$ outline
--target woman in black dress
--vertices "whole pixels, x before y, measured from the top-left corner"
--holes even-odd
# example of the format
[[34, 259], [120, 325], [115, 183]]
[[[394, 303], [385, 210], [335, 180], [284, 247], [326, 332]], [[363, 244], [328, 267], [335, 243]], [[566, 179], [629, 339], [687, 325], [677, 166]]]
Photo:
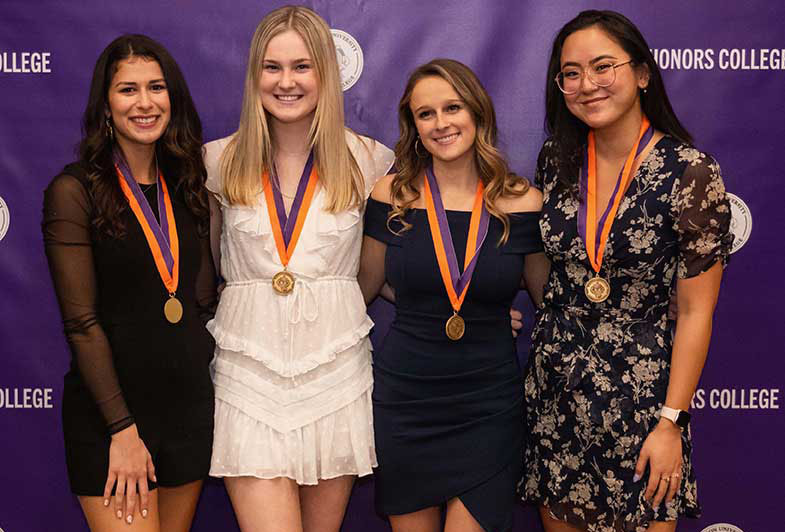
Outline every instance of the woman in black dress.
[[47, 257], [72, 357], [71, 368], [64, 380], [63, 421], [69, 480], [92, 530], [188, 531], [210, 461], [213, 417], [213, 393], [208, 366], [214, 346], [203, 324], [211, 315], [215, 300], [214, 270], [209, 250], [207, 200], [204, 187], [205, 173], [201, 153], [201, 125], [179, 67], [161, 45], [142, 35], [127, 35], [114, 40], [98, 58], [83, 121], [84, 135], [79, 148], [79, 162], [66, 166], [45, 191], [42, 229]]
[[395, 292], [396, 316], [382, 347], [374, 353], [374, 425], [379, 466], [375, 476], [377, 510], [389, 517], [394, 531], [435, 531], [440, 528], [441, 506], [446, 505], [445, 528], [449, 531], [509, 531], [523, 440], [523, 396], [515, 347], [507, 312], [521, 285], [522, 276], [543, 264], [538, 224], [541, 196], [527, 181], [512, 174], [497, 147], [495, 113], [487, 93], [471, 70], [456, 61], [437, 59], [414, 70], [399, 106], [400, 138], [396, 146], [397, 173], [383, 178], [375, 187], [368, 203], [359, 281], [367, 301], [373, 299], [386, 279]]
[[[688, 409], [706, 357], [720, 281], [732, 239], [729, 231], [730, 209], [716, 160], [692, 147], [690, 136], [674, 115], [650, 49], [635, 26], [622, 15], [608, 11], [586, 11], [565, 25], [555, 39], [548, 74], [546, 121], [551, 136], [540, 153], [536, 180], [543, 190], [541, 229], [546, 254], [553, 264], [536, 326], [525, 382], [528, 435], [525, 474], [519, 488], [525, 500], [539, 504], [546, 531], [673, 531], [680, 516], [696, 517], [700, 513], [692, 464]], [[678, 312], [675, 328], [667, 316], [669, 299], [676, 288]]]

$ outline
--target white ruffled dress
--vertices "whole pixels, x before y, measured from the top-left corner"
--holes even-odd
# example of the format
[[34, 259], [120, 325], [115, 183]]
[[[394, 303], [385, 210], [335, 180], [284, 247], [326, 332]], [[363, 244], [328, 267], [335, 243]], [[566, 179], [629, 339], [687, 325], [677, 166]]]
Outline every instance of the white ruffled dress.
[[[297, 278], [293, 292], [283, 297], [272, 290], [271, 278], [283, 268], [277, 252], [263, 195], [253, 207], [229, 205], [223, 198], [219, 167], [219, 158], [230, 137], [206, 143], [207, 188], [220, 199], [223, 218], [221, 238], [221, 272], [226, 282], [215, 317], [207, 326], [217, 342], [213, 364], [215, 392], [215, 431], [210, 476], [250, 476], [260, 478], [289, 477], [302, 486], [344, 475], [368, 475], [376, 465], [371, 400], [372, 379], [369, 332], [372, 327], [357, 280], [363, 228], [361, 208], [334, 214], [324, 211], [325, 189], [317, 189], [288, 269]], [[393, 151], [380, 143], [347, 131], [347, 142], [365, 178], [366, 199], [377, 179], [386, 174], [394, 161]]]

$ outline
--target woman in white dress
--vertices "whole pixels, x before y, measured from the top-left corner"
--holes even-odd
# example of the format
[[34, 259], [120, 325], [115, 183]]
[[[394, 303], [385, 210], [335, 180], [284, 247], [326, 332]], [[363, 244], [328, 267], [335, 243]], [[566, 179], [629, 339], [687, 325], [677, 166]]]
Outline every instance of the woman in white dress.
[[370, 320], [357, 282], [364, 203], [377, 179], [392, 166], [393, 152], [381, 144], [345, 129], [339, 71], [330, 30], [325, 21], [308, 8], [289, 6], [272, 11], [257, 27], [251, 45], [240, 124], [235, 135], [206, 144], [205, 158], [211, 195], [214, 235], [220, 234], [220, 251], [214, 241], [214, 251], [226, 283], [215, 318], [207, 325], [217, 344], [213, 370], [216, 398], [214, 445], [210, 475], [223, 478], [242, 531], [338, 531], [355, 477], [370, 474], [376, 463], [371, 405]]

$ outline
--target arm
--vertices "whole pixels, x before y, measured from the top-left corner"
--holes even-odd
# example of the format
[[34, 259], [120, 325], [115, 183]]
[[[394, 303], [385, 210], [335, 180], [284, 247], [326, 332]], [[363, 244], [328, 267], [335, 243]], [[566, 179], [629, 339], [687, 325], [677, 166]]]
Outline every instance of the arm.
[[[669, 379], [664, 405], [682, 410], [687, 410], [698, 383], [706, 358], [712, 329], [712, 319], [718, 296], [723, 266], [729, 254], [732, 241], [730, 230], [730, 206], [726, 196], [718, 165], [708, 156], [699, 153], [695, 161], [688, 164], [672, 199], [674, 226], [678, 234], [679, 253], [677, 268], [679, 279], [676, 286], [677, 313]], [[656, 507], [663, 498], [670, 502], [680, 486], [682, 460], [681, 429], [667, 419], [661, 418], [644, 443], [636, 468], [636, 477], [641, 477], [648, 460], [650, 473], [645, 497], [652, 499]]]
[[526, 255], [525, 260], [521, 288], [527, 290], [535, 306], [538, 307], [542, 304], [543, 299], [544, 287], [547, 281], [550, 270], [550, 262], [543, 251]]
[[395, 292], [393, 288], [388, 284], [390, 283], [385, 282], [380, 291], [379, 296], [381, 297], [390, 303], [395, 304]]
[[42, 227], [45, 250], [53, 283], [63, 319], [64, 331], [80, 375], [104, 417], [111, 438], [107, 479], [104, 494], [104, 505], [108, 506], [112, 487], [117, 484], [114, 511], [121, 519], [127, 491], [127, 518], [132, 520], [135, 506], [137, 483], [140, 497], [140, 510], [143, 516], [147, 516], [147, 478], [155, 480], [154, 469], [150, 455], [138, 434], [134, 420], [124, 400], [113, 362], [111, 348], [99, 321], [97, 310], [98, 297], [90, 229], [91, 204], [84, 186], [74, 176], [62, 175], [56, 178], [45, 192]]
[[[665, 405], [679, 410], [688, 410], [706, 360], [711, 335], [713, 315], [718, 296], [722, 274], [722, 265], [718, 262], [706, 272], [694, 278], [682, 279], [677, 282], [677, 294], [678, 312]], [[681, 482], [682, 451], [681, 446], [681, 428], [666, 418], [661, 418], [645, 441], [636, 469], [636, 475], [642, 477], [647, 459], [650, 463], [650, 472], [646, 494], [647, 499], [654, 497], [654, 507], [658, 506], [663, 497], [669, 503], [675, 495]], [[669, 484], [658, 480], [663, 477], [670, 477]]]
[[214, 270], [220, 277], [221, 273], [221, 260], [220, 237], [222, 229], [222, 213], [219, 202], [213, 193], [208, 191], [208, 196], [210, 216], [210, 224], [209, 235], [210, 249], [214, 266]]
[[364, 236], [360, 261], [360, 268], [358, 276], [358, 282], [367, 306], [379, 295], [381, 288], [385, 283], [385, 258], [387, 245], [369, 236]]
[[[196, 277], [195, 296], [197, 309], [202, 323], [206, 324], [215, 314], [217, 303], [217, 294], [215, 265], [211, 250], [212, 228], [209, 228], [210, 234], [199, 235], [200, 249], [200, 267]], [[211, 220], [212, 225], [212, 215]]]

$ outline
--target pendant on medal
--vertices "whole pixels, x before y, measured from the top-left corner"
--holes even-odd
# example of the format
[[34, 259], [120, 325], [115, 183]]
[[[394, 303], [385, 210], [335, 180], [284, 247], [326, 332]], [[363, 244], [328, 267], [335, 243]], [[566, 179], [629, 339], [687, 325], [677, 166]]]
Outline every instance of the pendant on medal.
[[445, 325], [445, 331], [447, 336], [452, 340], [458, 340], [462, 338], [465, 332], [465, 322], [463, 318], [456, 313], [448, 319]]
[[275, 292], [280, 295], [287, 295], [291, 293], [294, 287], [295, 282], [294, 275], [285, 270], [274, 275], [272, 279], [272, 286]]
[[168, 322], [173, 324], [177, 323], [182, 319], [183, 313], [183, 308], [181, 303], [175, 296], [171, 296], [166, 302], [164, 306], [164, 315]]
[[607, 280], [598, 276], [596, 276], [588, 280], [585, 285], [585, 293], [587, 298], [594, 303], [599, 303], [604, 301], [610, 296], [610, 286]]

